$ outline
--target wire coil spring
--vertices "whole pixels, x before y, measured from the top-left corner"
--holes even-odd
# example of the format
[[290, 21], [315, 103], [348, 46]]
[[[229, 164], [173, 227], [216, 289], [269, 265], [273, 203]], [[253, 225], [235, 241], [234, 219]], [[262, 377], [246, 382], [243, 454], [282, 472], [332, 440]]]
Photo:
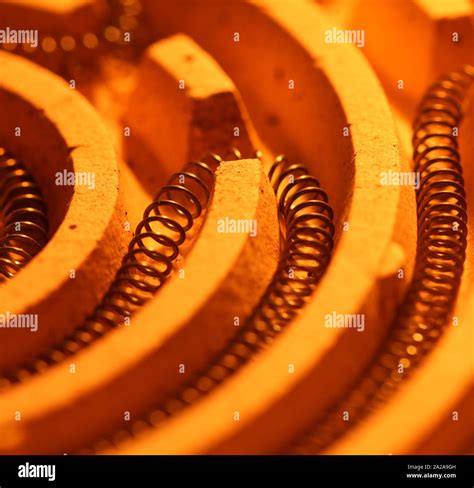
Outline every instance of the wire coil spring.
[[39, 188], [29, 173], [22, 164], [11, 156], [4, 148], [0, 148], [0, 283], [12, 278], [46, 245], [48, 237], [48, 221], [46, 205]]
[[[35, 46], [27, 44], [15, 43], [0, 43], [0, 50], [6, 50], [25, 57], [59, 74], [68, 80], [72, 77], [77, 80], [88, 80], [99, 67], [99, 59], [112, 54], [118, 58], [136, 58], [146, 46], [150, 44], [154, 38], [143, 14], [140, 0], [107, 0], [103, 2], [105, 8], [105, 15], [95, 28], [81, 32], [55, 31], [43, 33], [41, 43]], [[133, 37], [134, 42], [127, 42], [128, 35]]]
[[314, 177], [309, 174], [305, 166], [298, 164], [291, 164], [285, 156], [278, 156], [268, 173], [277, 199], [284, 244], [278, 266], [271, 283], [252, 314], [239, 332], [205, 369], [192, 377], [173, 394], [165, 398], [142, 419], [132, 422], [130, 427], [116, 432], [106, 439], [102, 439], [91, 452], [99, 451], [108, 445], [118, 444], [145, 428], [154, 427], [171, 415], [177, 414], [183, 409], [209, 393], [251, 359], [254, 354], [268, 345], [278, 333], [288, 325], [302, 308], [323, 275], [330, 260], [333, 247], [334, 226], [332, 209], [328, 203], [328, 196]]
[[374, 360], [356, 384], [340, 402], [317, 424], [315, 429], [291, 447], [291, 452], [304, 453], [320, 451], [347, 431], [349, 423], [343, 421], [343, 412], [349, 412], [352, 427], [388, 398], [432, 349], [448, 324], [460, 284], [467, 242], [466, 198], [456, 132], [463, 116], [463, 100], [474, 79], [474, 66], [464, 66], [459, 70], [448, 73], [431, 86], [421, 101], [414, 124], [413, 142], [415, 171], [420, 174], [420, 186], [416, 194], [418, 229], [416, 262], [412, 281], [404, 301], [400, 307], [391, 332]]
[[292, 320], [303, 306], [322, 276], [329, 262], [333, 248], [334, 227], [332, 209], [328, 203], [328, 196], [320, 186], [319, 181], [308, 173], [306, 167], [300, 164], [291, 164], [285, 156], [278, 156], [268, 174], [276, 195], [284, 239], [284, 246], [278, 269], [252, 320], [259, 324], [257, 328], [269, 336], [280, 331], [282, 327]]
[[[202, 221], [209, 202], [213, 186], [215, 170], [223, 158], [215, 154], [210, 154], [200, 161], [187, 163], [182, 172], [173, 174], [166, 185], [159, 191], [154, 200], [145, 210], [115, 278], [103, 299], [89, 318], [57, 347], [47, 353], [39, 355], [33, 362], [1, 378], [3, 388], [22, 381], [33, 375], [41, 372], [75, 353], [101, 337], [109, 330], [122, 325], [129, 325], [130, 318], [134, 311], [146, 303], [158, 290], [173, 271], [173, 265], [180, 254], [184, 243], [189, 244], [190, 235]], [[239, 159], [240, 153], [235, 150], [230, 153]]]
[[154, 200], [145, 210], [142, 219], [137, 226], [134, 236], [129, 244], [128, 251], [113, 283], [91, 319], [84, 326], [97, 332], [103, 327], [112, 328], [124, 323], [136, 308], [141, 306], [156, 293], [173, 270], [173, 264], [179, 256], [181, 246], [186, 242], [188, 235], [207, 208], [212, 189], [215, 169], [222, 160], [218, 155], [212, 155], [205, 161], [187, 163], [182, 172], [173, 174], [167, 184], [159, 191]]

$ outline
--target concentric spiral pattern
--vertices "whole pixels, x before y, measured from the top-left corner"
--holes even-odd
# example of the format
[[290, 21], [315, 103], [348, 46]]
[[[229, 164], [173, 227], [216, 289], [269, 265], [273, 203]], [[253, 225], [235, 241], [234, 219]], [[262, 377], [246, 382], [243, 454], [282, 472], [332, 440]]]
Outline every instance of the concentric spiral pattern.
[[333, 212], [328, 202], [328, 195], [321, 188], [318, 180], [309, 174], [307, 168], [300, 164], [291, 164], [285, 156], [279, 156], [269, 171], [269, 177], [277, 197], [283, 240], [283, 248], [277, 269], [272, 281], [252, 314], [239, 332], [208, 366], [184, 384], [173, 394], [163, 400], [143, 418], [132, 422], [129, 428], [113, 433], [109, 438], [100, 440], [92, 450], [100, 450], [112, 444], [117, 444], [145, 428], [157, 426], [164, 419], [179, 412], [205, 395], [221, 384], [251, 359], [253, 355], [268, 345], [303, 309], [305, 302], [311, 295], [326, 269], [331, 257], [334, 233]]
[[46, 205], [39, 188], [32, 177], [23, 165], [9, 154], [4, 148], [0, 148], [0, 283], [15, 276], [47, 243], [48, 235], [48, 219]]
[[[96, 0], [58, 5], [57, 0], [38, 2], [0, 2], [0, 98], [4, 111], [0, 132], [0, 222], [0, 455], [98, 454], [141, 455], [370, 454], [435, 455], [472, 452], [471, 410], [474, 250], [471, 236], [473, 188], [474, 67], [453, 64], [472, 63], [472, 13], [467, 4], [433, 1], [372, 2], [363, 0], [219, 1]], [[402, 466], [402, 477], [462, 477], [460, 466], [434, 474], [416, 464]], [[405, 22], [409, 12], [416, 12], [417, 22]]]
[[461, 70], [450, 72], [432, 85], [422, 99], [414, 125], [413, 143], [415, 171], [420, 174], [420, 187], [417, 193], [418, 239], [414, 276], [406, 297], [400, 308], [390, 335], [363, 378], [329, 414], [319, 422], [315, 430], [292, 449], [298, 452], [314, 452], [323, 449], [388, 398], [397, 387], [434, 347], [444, 328], [451, 324], [451, 316], [460, 284], [467, 242], [467, 221], [465, 191], [457, 138], [458, 128], [463, 116], [463, 100], [474, 79], [474, 66], [464, 66]]
[[[60, 345], [47, 353], [41, 355], [32, 363], [2, 378], [2, 384], [4, 388], [40, 372], [70, 356], [100, 337], [108, 331], [122, 325], [130, 325], [131, 316], [134, 311], [148, 301], [159, 289], [173, 270], [173, 264], [180, 254], [181, 248], [185, 243], [189, 244], [190, 233], [196, 229], [197, 224], [202, 222], [210, 197], [213, 185], [215, 171], [222, 158], [213, 154], [205, 157], [202, 161], [188, 163], [181, 172], [172, 175], [167, 184], [161, 188], [153, 202], [145, 210], [142, 219], [139, 223], [115, 278], [104, 298], [88, 320]], [[237, 152], [233, 152], [235, 158], [241, 155]]]

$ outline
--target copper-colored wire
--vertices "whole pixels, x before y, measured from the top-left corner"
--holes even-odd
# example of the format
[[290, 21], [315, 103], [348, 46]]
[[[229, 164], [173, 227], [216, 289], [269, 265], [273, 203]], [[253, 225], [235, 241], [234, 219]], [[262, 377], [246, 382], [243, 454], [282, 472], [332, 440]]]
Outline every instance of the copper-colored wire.
[[14, 277], [47, 243], [48, 235], [48, 219], [46, 205], [39, 188], [32, 177], [23, 164], [11, 156], [4, 148], [0, 148], [0, 283]]
[[[3, 389], [23, 381], [74, 354], [102, 336], [108, 331], [121, 325], [126, 325], [134, 311], [146, 303], [160, 288], [173, 270], [173, 265], [190, 233], [203, 218], [209, 202], [214, 180], [214, 173], [222, 158], [214, 153], [199, 161], [187, 163], [182, 172], [172, 175], [168, 182], [159, 192], [151, 204], [145, 209], [142, 220], [138, 224], [125, 256], [115, 278], [106, 294], [91, 316], [67, 338], [54, 348], [37, 356], [32, 362], [4, 375], [0, 380]], [[231, 153], [238, 158], [241, 154], [236, 150]]]
[[183, 384], [172, 394], [163, 399], [139, 420], [128, 422], [126, 427], [99, 441], [97, 446], [87, 451], [99, 450], [108, 444], [118, 444], [130, 437], [144, 426], [155, 427], [163, 420], [178, 413], [204, 396], [210, 393], [252, 358], [255, 353], [268, 346], [278, 333], [284, 330], [302, 309], [324, 273], [330, 260], [333, 247], [334, 226], [332, 209], [328, 203], [328, 196], [314, 177], [310, 175], [306, 167], [300, 164], [291, 164], [285, 156], [279, 156], [269, 171], [269, 177], [276, 194], [283, 237], [283, 246], [278, 267], [270, 284], [253, 313], [242, 327], [239, 332], [227, 345], [206, 367]]
[[43, 32], [38, 46], [32, 46], [17, 44], [0, 44], [0, 48], [28, 58], [37, 63], [62, 76], [67, 80], [86, 77], [92, 72], [98, 69], [98, 59], [113, 53], [116, 57], [130, 58], [134, 57], [150, 43], [153, 36], [149, 31], [145, 18], [142, 13], [142, 6], [140, 0], [123, 1], [119, 0], [105, 0], [106, 13], [95, 30], [74, 33], [62, 34]]
[[[381, 404], [387, 401], [390, 396], [433, 348], [450, 320], [460, 284], [467, 242], [467, 227], [466, 198], [456, 132], [462, 119], [464, 98], [474, 79], [474, 66], [464, 66], [459, 70], [448, 73], [431, 86], [421, 101], [415, 121], [413, 139], [415, 172], [420, 173], [420, 185], [417, 195], [418, 242], [414, 274], [406, 298], [400, 307], [390, 334], [372, 363], [337, 405], [333, 406], [309, 433], [296, 440], [289, 451], [299, 453], [312, 453], [320, 451], [328, 446]], [[343, 412], [349, 415], [350, 422], [344, 421]]]

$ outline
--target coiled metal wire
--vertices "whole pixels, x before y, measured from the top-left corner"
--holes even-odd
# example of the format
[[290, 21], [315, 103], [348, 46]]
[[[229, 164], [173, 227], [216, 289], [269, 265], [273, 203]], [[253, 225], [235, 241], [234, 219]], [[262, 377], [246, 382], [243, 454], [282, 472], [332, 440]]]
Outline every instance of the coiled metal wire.
[[430, 87], [421, 102], [414, 124], [413, 142], [415, 171], [420, 174], [420, 186], [417, 192], [418, 241], [414, 274], [406, 298], [400, 307], [391, 332], [373, 362], [343, 399], [317, 423], [315, 429], [294, 444], [289, 450], [298, 453], [313, 453], [322, 450], [389, 398], [399, 385], [434, 347], [444, 328], [449, 324], [463, 270], [467, 240], [466, 198], [456, 132], [463, 117], [463, 100], [474, 79], [474, 66], [465, 66], [459, 70], [448, 73]]
[[0, 148], [0, 284], [13, 277], [47, 244], [48, 234], [48, 219], [46, 205], [39, 188], [32, 177], [23, 165], [9, 154], [4, 148]]
[[174, 393], [161, 401], [139, 420], [128, 422], [127, 428], [120, 430], [101, 440], [92, 448], [82, 452], [99, 451], [111, 445], [116, 445], [147, 428], [154, 427], [170, 416], [178, 413], [186, 407], [194, 403], [222, 383], [249, 361], [255, 353], [267, 346], [294, 318], [302, 309], [324, 273], [330, 260], [333, 247], [334, 226], [333, 221], [333, 212], [328, 202], [328, 197], [316, 178], [310, 175], [306, 167], [300, 164], [291, 164], [285, 156], [279, 156], [269, 171], [269, 177], [276, 195], [283, 238], [283, 247], [277, 269], [271, 282], [253, 313], [237, 334], [229, 343], [210, 363], [206, 368], [191, 378]]
[[66, 30], [59, 34], [55, 32], [42, 32], [41, 41], [37, 46], [26, 44], [8, 43], [0, 44], [0, 48], [25, 57], [39, 64], [60, 75], [67, 80], [86, 80], [99, 70], [99, 60], [112, 54], [118, 58], [137, 58], [144, 48], [153, 41], [154, 36], [147, 24], [146, 19], [142, 12], [142, 6], [140, 0], [105, 0], [104, 4], [106, 8], [104, 17], [94, 29], [70, 33]]
[[[200, 161], [187, 163], [182, 172], [173, 174], [168, 182], [159, 192], [151, 204], [145, 209], [142, 220], [138, 224], [125, 256], [113, 282], [103, 299], [91, 316], [65, 340], [55, 348], [38, 356], [35, 360], [0, 379], [0, 386], [4, 388], [24, 380], [34, 374], [38, 374], [53, 365], [60, 362], [101, 337], [109, 330], [122, 325], [129, 325], [132, 313], [147, 302], [159, 289], [173, 270], [173, 266], [190, 234], [202, 220], [207, 208], [213, 186], [214, 173], [222, 158], [214, 153]], [[236, 149], [232, 153], [234, 157], [240, 157], [240, 153]]]

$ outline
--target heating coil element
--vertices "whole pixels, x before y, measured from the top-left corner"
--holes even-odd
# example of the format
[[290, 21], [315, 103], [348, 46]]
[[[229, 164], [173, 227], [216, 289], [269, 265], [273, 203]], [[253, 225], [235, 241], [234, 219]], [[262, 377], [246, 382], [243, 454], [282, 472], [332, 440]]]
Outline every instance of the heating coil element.
[[[421, 103], [415, 123], [413, 140], [415, 171], [420, 174], [421, 182], [417, 195], [418, 221], [418, 244], [414, 277], [405, 300], [400, 308], [390, 335], [376, 359], [347, 397], [318, 424], [315, 431], [294, 446], [296, 452], [322, 450], [347, 430], [348, 425], [340, 419], [342, 412], [350, 412], [351, 426], [384, 401], [432, 348], [448, 323], [459, 286], [466, 247], [467, 221], [464, 185], [455, 131], [462, 119], [462, 102], [474, 76], [474, 68], [468, 66], [444, 76], [430, 88]], [[284, 243], [278, 269], [259, 305], [240, 332], [209, 366], [148, 414], [147, 423], [152, 425], [177, 412], [213, 389], [246, 362], [290, 322], [301, 309], [327, 267], [333, 246], [333, 217], [326, 193], [302, 165], [291, 164], [285, 157], [279, 156], [268, 174], [276, 193]], [[145, 211], [114, 281], [106, 295], [90, 319], [59, 346], [40, 356], [32, 363], [4, 377], [1, 385], [16, 383], [63, 360], [116, 326], [124, 324], [134, 311], [152, 297], [171, 273], [181, 247], [204, 216], [211, 195], [215, 169], [222, 159], [215, 154], [202, 161], [189, 163], [181, 172], [174, 175]], [[2, 149], [0, 163], [2, 229], [0, 255], [0, 271], [3, 279], [12, 277], [47, 243], [47, 221], [46, 208], [39, 189], [23, 166]], [[110, 440], [128, 437], [121, 431], [111, 436]]]
[[[172, 175], [167, 184], [161, 188], [153, 202], [145, 209], [142, 220], [138, 224], [116, 276], [105, 296], [89, 318], [58, 346], [47, 352], [40, 355], [30, 363], [3, 377], [0, 382], [3, 388], [22, 381], [60, 362], [101, 337], [108, 331], [121, 325], [128, 325], [133, 312], [147, 302], [161, 287], [170, 274], [184, 244], [189, 244], [189, 238], [203, 219], [210, 197], [216, 168], [222, 160], [220, 156], [212, 154], [200, 161], [187, 163], [182, 172]], [[237, 151], [235, 157], [241, 156]]]
[[284, 156], [278, 156], [269, 171], [269, 177], [277, 198], [283, 245], [278, 267], [271, 282], [254, 311], [236, 335], [227, 345], [206, 367], [188, 380], [173, 393], [160, 401], [141, 418], [133, 421], [125, 428], [112, 433], [108, 436], [97, 441], [95, 445], [81, 450], [81, 453], [91, 453], [121, 443], [144, 429], [158, 426], [163, 420], [178, 413], [211, 392], [236, 372], [257, 353], [268, 345], [278, 333], [282, 332], [302, 309], [328, 266], [332, 254], [334, 233], [333, 212], [328, 202], [328, 197], [316, 178], [309, 174], [307, 168], [300, 164], [293, 164]]
[[3, 148], [0, 147], [0, 283], [14, 277], [46, 244], [48, 237], [48, 219], [46, 205], [39, 188], [32, 177], [24, 166]]
[[[165, 417], [174, 413], [211, 390], [236, 371], [286, 327], [300, 311], [312, 293], [328, 265], [333, 247], [334, 226], [332, 209], [328, 203], [328, 197], [316, 179], [300, 164], [291, 164], [286, 157], [280, 155], [270, 169], [269, 176], [277, 198], [283, 245], [278, 267], [271, 283], [251, 316], [237, 335], [208, 367], [180, 389], [172, 398], [166, 399], [158, 410]], [[1, 379], [4, 388], [41, 372], [81, 349], [100, 337], [110, 329], [126, 324], [135, 310], [145, 304], [159, 289], [173, 270], [173, 266], [197, 221], [202, 222], [210, 199], [215, 171], [222, 158], [212, 153], [201, 161], [188, 163], [180, 173], [174, 174], [146, 209], [132, 239], [117, 275], [105, 296], [90, 318], [58, 347]], [[150, 415], [156, 425], [157, 408]], [[232, 156], [239, 159], [240, 153], [233, 149]]]
[[[201, 222], [209, 202], [216, 168], [223, 158], [213, 153], [202, 161], [188, 163], [182, 172], [174, 174], [146, 209], [115, 278], [107, 293], [90, 318], [60, 345], [52, 350], [39, 356], [32, 362], [3, 377], [1, 383], [3, 389], [25, 380], [72, 355], [117, 326], [128, 325], [133, 312], [147, 302], [159, 289], [173, 270], [173, 264], [180, 254], [180, 248], [187, 240], [197, 221]], [[204, 392], [221, 382], [267, 343], [291, 321], [311, 294], [328, 265], [332, 251], [334, 230], [333, 215], [327, 195], [303, 165], [292, 164], [281, 155], [268, 172], [278, 200], [279, 213], [284, 235], [284, 244], [278, 269], [270, 285], [246, 325], [209, 369], [201, 374], [196, 381], [199, 385], [208, 384]], [[240, 153], [234, 149], [231, 156], [239, 159]], [[199, 394], [200, 388], [194, 390]]]
[[[418, 228], [416, 260], [413, 278], [404, 301], [400, 306], [389, 336], [368, 368], [343, 399], [320, 420], [313, 431], [296, 442], [290, 450], [300, 453], [316, 452], [325, 448], [388, 399], [401, 383], [434, 347], [446, 327], [450, 325], [452, 312], [460, 284], [467, 243], [466, 195], [458, 146], [457, 132], [463, 117], [463, 101], [474, 79], [474, 67], [467, 65], [443, 76], [428, 89], [421, 102], [414, 122], [413, 145], [414, 171], [420, 174], [420, 186], [416, 194]], [[344, 414], [350, 418], [350, 422], [345, 421]]]

